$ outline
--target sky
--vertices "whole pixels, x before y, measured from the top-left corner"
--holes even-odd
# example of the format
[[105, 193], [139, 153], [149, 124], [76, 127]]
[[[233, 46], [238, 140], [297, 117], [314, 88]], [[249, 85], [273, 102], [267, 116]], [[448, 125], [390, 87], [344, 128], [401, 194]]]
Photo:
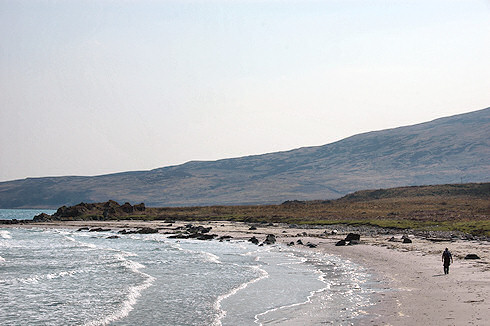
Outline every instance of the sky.
[[197, 160], [212, 160], [281, 151], [307, 146], [324, 145], [359, 133], [419, 123], [442, 117], [490, 107], [490, 1], [456, 0], [326, 1], [246, 0], [241, 1], [71, 0], [0, 0], [0, 181], [37, 177], [69, 175], [95, 175], [126, 171], [145, 170]]

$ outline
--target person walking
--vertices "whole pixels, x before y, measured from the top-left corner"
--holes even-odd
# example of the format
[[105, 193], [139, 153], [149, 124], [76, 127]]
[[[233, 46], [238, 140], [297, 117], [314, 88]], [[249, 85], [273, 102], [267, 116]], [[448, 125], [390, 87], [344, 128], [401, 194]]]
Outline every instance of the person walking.
[[442, 260], [444, 268], [444, 274], [449, 274], [449, 267], [453, 260], [452, 256], [448, 248], [445, 248], [445, 249], [442, 255]]

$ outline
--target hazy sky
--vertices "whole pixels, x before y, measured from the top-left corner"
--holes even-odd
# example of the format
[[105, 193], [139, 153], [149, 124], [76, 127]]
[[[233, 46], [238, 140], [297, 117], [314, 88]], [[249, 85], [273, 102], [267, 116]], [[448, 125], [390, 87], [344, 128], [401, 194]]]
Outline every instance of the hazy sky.
[[92, 175], [131, 170], [144, 170], [196, 160], [210, 160], [271, 152], [328, 143], [359, 133], [417, 123], [441, 117], [490, 107], [490, 1], [453, 0], [361, 1], [280, 1], [205, 1], [115, 1], [74, 1], [0, 0], [0, 181], [27, 177], [63, 175]]

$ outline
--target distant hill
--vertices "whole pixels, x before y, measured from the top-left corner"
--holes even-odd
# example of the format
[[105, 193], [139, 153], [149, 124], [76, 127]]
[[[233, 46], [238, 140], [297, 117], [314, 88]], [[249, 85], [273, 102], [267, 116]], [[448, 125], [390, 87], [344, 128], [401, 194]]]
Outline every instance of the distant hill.
[[443, 118], [416, 125], [359, 134], [328, 145], [301, 148], [282, 152], [213, 161], [193, 161], [181, 165], [160, 168], [149, 171], [128, 172], [90, 177], [73, 176], [67, 177], [31, 178], [0, 183], [0, 208], [45, 207], [55, 208], [64, 205], [73, 205], [80, 202], [103, 202], [111, 199], [120, 202], [145, 202], [147, 206], [225, 205], [279, 203], [289, 200], [334, 199], [359, 190], [421, 185], [478, 182], [490, 182], [490, 107], [479, 111]]

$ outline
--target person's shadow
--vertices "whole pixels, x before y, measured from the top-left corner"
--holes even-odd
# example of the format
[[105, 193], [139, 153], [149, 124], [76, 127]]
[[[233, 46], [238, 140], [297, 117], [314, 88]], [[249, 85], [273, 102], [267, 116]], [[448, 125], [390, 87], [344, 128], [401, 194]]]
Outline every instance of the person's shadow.
[[447, 275], [445, 274], [437, 274], [435, 275], [431, 276], [433, 277], [439, 277]]

